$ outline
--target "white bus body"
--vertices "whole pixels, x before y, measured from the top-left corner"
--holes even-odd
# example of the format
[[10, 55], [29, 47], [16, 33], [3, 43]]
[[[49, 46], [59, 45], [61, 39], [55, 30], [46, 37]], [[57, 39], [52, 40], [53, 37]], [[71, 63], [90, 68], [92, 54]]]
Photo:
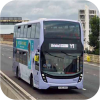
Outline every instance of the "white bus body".
[[40, 89], [56, 88], [59, 89], [82, 89], [83, 87], [83, 33], [81, 24], [77, 21], [61, 19], [43, 19], [41, 20], [33, 21], [22, 23], [16, 24], [14, 30], [14, 36], [13, 43], [14, 41], [13, 48], [13, 70], [18, 78], [20, 78], [29, 83], [33, 87]]

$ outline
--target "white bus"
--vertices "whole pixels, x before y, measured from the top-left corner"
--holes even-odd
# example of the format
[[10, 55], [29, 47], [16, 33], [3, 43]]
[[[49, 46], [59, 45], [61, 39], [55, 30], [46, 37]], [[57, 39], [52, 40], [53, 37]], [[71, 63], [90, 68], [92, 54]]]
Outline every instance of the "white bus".
[[14, 28], [14, 36], [13, 43], [14, 41], [13, 48], [13, 71], [14, 71], [17, 78], [20, 78], [27, 82], [33, 87], [40, 89], [46, 89], [50, 88], [61, 89], [82, 89], [83, 87], [83, 33], [81, 24], [77, 21], [62, 19], [41, 19], [43, 20], [39, 20], [22, 23], [16, 24]]

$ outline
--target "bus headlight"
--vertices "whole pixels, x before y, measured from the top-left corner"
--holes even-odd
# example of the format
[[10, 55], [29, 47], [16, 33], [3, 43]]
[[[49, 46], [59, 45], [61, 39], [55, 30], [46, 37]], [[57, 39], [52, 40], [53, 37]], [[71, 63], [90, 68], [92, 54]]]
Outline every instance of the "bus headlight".
[[44, 75], [45, 74], [42, 74], [42, 78]]
[[78, 82], [80, 82], [82, 79], [83, 74], [80, 74]]
[[42, 73], [41, 75], [44, 82], [48, 82], [47, 81], [45, 74]]
[[80, 74], [80, 76], [83, 76], [83, 74]]

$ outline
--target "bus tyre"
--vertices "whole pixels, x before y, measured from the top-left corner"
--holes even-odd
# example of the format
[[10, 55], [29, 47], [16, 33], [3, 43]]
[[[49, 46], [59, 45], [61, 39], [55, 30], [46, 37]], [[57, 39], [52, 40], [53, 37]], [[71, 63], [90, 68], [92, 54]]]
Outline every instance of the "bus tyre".
[[31, 74], [30, 81], [30, 86], [33, 87], [33, 78]]
[[33, 76], [31, 74], [30, 79], [30, 85], [33, 89], [34, 88], [33, 81]]
[[16, 72], [16, 76], [19, 80], [20, 79], [19, 74], [19, 70], [17, 66]]

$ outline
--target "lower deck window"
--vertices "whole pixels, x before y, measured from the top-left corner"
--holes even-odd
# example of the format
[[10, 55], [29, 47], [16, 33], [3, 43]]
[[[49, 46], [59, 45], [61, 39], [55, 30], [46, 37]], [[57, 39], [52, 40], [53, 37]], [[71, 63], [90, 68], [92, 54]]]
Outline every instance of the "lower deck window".
[[17, 50], [16, 55], [16, 61], [21, 63], [25, 65], [27, 65], [27, 52], [19, 50]]

